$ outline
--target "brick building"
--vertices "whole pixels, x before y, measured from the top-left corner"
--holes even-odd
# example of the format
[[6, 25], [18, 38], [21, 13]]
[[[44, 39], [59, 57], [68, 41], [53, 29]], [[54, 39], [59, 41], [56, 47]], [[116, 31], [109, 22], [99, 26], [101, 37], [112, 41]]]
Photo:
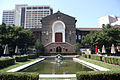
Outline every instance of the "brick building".
[[[36, 39], [40, 39], [40, 40], [44, 46], [45, 47], [45, 51], [48, 52], [73, 52], [73, 47], [76, 42], [80, 42], [81, 40], [81, 36], [84, 35], [88, 34], [91, 31], [89, 30], [93, 30], [92, 28], [76, 28], [76, 22], [77, 20], [73, 17], [60, 12], [59, 10], [58, 12], [51, 15], [45, 17], [41, 20], [42, 26], [41, 28], [34, 28], [30, 29], [32, 30], [34, 34]], [[101, 29], [94, 28], [94, 30], [100, 30]]]

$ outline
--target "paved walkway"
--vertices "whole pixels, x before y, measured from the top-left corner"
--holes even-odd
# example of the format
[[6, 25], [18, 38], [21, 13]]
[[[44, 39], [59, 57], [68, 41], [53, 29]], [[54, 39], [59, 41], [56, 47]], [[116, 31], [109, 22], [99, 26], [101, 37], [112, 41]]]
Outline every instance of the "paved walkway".
[[41, 74], [40, 73], [39, 78], [63, 78], [61, 79], [70, 78], [76, 78], [76, 74]]
[[8, 72], [16, 72], [26, 68], [34, 64], [44, 60], [46, 58], [41, 58], [43, 59], [37, 60], [35, 61], [21, 66], [7, 71]]
[[77, 62], [78, 62], [87, 66], [89, 66], [98, 70], [103, 71], [111, 71], [108, 69], [97, 65], [84, 61], [77, 58], [73, 58], [74, 61]]

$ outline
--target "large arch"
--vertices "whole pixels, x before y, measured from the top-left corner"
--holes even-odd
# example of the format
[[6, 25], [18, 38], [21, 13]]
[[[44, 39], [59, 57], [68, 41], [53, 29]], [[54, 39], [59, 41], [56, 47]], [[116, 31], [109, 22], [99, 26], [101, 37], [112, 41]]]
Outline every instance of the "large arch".
[[54, 22], [52, 26], [52, 42], [55, 42], [55, 33], [62, 33], [62, 42], [65, 42], [65, 26], [64, 22], [63, 22], [59, 20], [58, 20]]

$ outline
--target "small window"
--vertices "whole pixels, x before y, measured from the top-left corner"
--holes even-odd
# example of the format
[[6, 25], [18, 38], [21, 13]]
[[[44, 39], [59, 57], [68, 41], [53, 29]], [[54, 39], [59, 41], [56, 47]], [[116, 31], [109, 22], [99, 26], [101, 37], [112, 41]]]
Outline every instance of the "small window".
[[52, 52], [52, 49], [50, 49], [50, 52]]
[[67, 53], [68, 50], [69, 49], [65, 49]]
[[81, 40], [81, 35], [78, 35], [78, 39]]
[[77, 41], [78, 37], [76, 34], [76, 39]]

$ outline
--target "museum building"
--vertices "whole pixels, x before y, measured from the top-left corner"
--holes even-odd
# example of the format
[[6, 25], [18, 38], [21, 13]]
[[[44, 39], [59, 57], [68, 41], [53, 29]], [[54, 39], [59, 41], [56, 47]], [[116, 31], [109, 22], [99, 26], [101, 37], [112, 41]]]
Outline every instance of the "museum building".
[[[74, 51], [73, 47], [75, 46], [73, 45], [77, 43], [75, 42], [79, 42], [81, 41], [81, 37], [84, 35], [88, 34], [89, 33], [91, 29], [83, 28], [76, 28], [76, 24], [77, 20], [73, 17], [65, 14], [59, 11], [55, 13], [45, 17], [41, 19], [42, 27], [40, 28], [33, 28], [31, 29], [36, 39], [40, 39], [41, 43], [44, 45], [46, 53], [47, 52], [57, 52], [70, 53]], [[93, 29], [95, 30], [98, 28]], [[98, 30], [100, 30], [99, 27]]]

